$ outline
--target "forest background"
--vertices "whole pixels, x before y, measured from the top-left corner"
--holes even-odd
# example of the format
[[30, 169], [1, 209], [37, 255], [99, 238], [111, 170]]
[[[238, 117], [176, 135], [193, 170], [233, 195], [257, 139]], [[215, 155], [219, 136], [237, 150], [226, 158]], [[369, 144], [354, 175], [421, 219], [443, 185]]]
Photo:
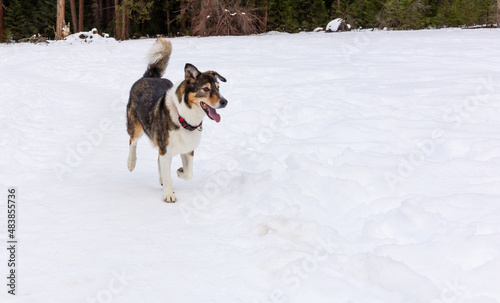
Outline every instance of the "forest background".
[[485, 26], [496, 26], [500, 17], [500, 0], [312, 0], [308, 1], [290, 0], [0, 0], [0, 41], [9, 42], [39, 34], [50, 39], [60, 38], [63, 25], [69, 22], [71, 33], [87, 31], [93, 28], [121, 40], [146, 36], [178, 36], [191, 35], [202, 36], [225, 35], [244, 35], [275, 31], [294, 33], [301, 31], [311, 31], [318, 27], [325, 27], [328, 22], [336, 18], [342, 18], [354, 28], [422, 29], [427, 28]]

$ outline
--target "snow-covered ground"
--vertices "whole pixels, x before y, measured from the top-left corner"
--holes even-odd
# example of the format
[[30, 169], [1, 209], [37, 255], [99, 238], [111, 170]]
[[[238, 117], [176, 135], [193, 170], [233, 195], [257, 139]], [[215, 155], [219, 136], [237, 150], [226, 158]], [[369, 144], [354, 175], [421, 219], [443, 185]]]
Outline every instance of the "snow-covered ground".
[[[88, 44], [77, 41], [56, 42], [49, 45], [0, 45], [0, 210], [0, 242], [7, 242], [7, 186], [18, 187], [18, 294], [15, 299], [3, 287], [0, 302], [214, 302], [465, 303], [499, 303], [500, 297], [500, 30], [432, 30], [428, 31], [279, 34], [246, 37], [172, 38], [173, 54], [165, 76], [176, 82], [182, 79], [186, 61], [203, 70], [216, 70], [229, 81], [221, 84], [221, 92], [229, 101], [219, 124], [205, 118], [202, 141], [194, 156], [194, 178], [187, 182], [174, 177], [177, 204], [164, 204], [157, 174], [157, 152], [145, 137], [139, 142], [137, 168], [131, 173], [127, 170], [128, 138], [125, 128], [125, 107], [130, 87], [146, 69], [145, 57], [154, 39], [120, 42], [100, 39]], [[8, 250], [0, 249], [1, 284], [6, 285]], [[180, 159], [175, 159], [173, 169], [181, 166]]]

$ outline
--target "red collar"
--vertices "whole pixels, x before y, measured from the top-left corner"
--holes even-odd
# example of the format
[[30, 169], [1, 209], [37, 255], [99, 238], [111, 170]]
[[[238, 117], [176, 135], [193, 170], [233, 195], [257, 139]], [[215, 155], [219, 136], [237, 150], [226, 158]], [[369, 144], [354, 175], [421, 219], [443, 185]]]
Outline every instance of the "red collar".
[[198, 126], [193, 126], [187, 123], [187, 121], [182, 117], [180, 115], [177, 109], [178, 117], [179, 117], [178, 120], [182, 127], [190, 131], [193, 131], [197, 129], [200, 131], [202, 131], [202, 122], [203, 122], [202, 120]]

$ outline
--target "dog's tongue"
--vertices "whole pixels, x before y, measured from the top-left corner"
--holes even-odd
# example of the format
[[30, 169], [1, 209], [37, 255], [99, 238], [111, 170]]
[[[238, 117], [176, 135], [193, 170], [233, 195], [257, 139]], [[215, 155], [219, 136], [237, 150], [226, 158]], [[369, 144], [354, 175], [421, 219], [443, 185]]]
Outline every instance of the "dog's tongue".
[[208, 113], [210, 118], [214, 120], [215, 122], [219, 123], [221, 119], [220, 115], [216, 112], [216, 110], [209, 106], [208, 105], [208, 109], [209, 113]]

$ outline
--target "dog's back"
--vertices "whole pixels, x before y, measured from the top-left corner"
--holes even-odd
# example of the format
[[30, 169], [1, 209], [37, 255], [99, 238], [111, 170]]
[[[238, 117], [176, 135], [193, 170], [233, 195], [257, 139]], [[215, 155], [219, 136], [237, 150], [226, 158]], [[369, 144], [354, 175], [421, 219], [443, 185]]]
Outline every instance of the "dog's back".
[[[158, 145], [163, 145], [155, 135], [159, 131], [173, 127], [173, 124], [169, 120], [169, 116], [164, 113], [165, 106], [164, 106], [166, 92], [173, 87], [172, 81], [161, 78], [167, 67], [172, 49], [171, 44], [168, 40], [159, 38], [150, 50], [148, 56], [148, 67], [142, 78], [135, 82], [131, 89], [129, 100], [127, 106], [127, 131], [131, 138], [130, 144], [139, 139], [144, 132]], [[128, 168], [132, 170], [134, 165], [132, 165]], [[167, 123], [172, 125], [165, 125]]]

